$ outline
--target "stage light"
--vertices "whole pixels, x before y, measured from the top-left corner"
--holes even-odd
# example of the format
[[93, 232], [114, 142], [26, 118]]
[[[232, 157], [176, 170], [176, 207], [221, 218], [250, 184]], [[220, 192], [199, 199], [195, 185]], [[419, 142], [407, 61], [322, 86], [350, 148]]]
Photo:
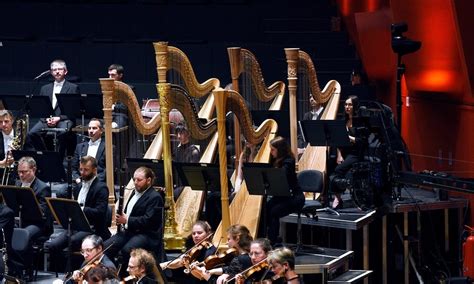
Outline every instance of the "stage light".
[[408, 25], [403, 22], [401, 23], [396, 23], [391, 25], [392, 42], [391, 46], [393, 51], [401, 56], [407, 54], [412, 53], [418, 50], [421, 46], [421, 42], [409, 39], [404, 36], [403, 33], [408, 31]]

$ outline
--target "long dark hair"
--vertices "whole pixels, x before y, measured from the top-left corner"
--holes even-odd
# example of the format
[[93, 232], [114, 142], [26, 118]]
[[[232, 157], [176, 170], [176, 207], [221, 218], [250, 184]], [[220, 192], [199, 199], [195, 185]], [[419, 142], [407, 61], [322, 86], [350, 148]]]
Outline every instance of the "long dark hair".
[[[349, 98], [351, 100], [353, 109], [352, 113], [352, 117], [357, 116], [358, 114], [360, 104], [358, 96], [352, 95], [350, 95], [346, 100], [346, 102]], [[347, 113], [344, 113], [346, 122], [349, 118], [349, 117]]]
[[272, 155], [269, 162], [275, 167], [281, 167], [282, 165], [283, 160], [288, 157], [294, 158], [294, 154], [292, 153], [291, 148], [286, 139], [280, 136], [276, 137], [270, 141], [270, 145], [275, 148], [276, 148], [277, 152], [277, 156], [275, 159]]

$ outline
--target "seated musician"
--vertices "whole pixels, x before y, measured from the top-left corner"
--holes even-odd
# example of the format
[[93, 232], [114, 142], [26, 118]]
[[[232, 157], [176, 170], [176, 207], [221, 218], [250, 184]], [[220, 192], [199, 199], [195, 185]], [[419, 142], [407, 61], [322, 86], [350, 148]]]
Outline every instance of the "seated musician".
[[[274, 250], [270, 253], [268, 259], [272, 270], [275, 275], [273, 278], [275, 283], [279, 283], [298, 284], [303, 283], [299, 276], [295, 273], [295, 257], [293, 251], [286, 247], [282, 247]], [[283, 279], [283, 281], [280, 280]]]
[[330, 188], [335, 196], [332, 206], [335, 209], [343, 208], [343, 202], [341, 196], [346, 189], [348, 185], [346, 178], [346, 175], [352, 167], [353, 164], [360, 161], [363, 157], [364, 147], [364, 139], [361, 137], [356, 137], [356, 129], [353, 125], [353, 118], [357, 115], [359, 107], [359, 100], [357, 96], [349, 96], [345, 102], [344, 108], [345, 112], [345, 120], [351, 146], [337, 149], [337, 160], [336, 158], [337, 165], [333, 173], [330, 177]]
[[0, 127], [2, 134], [2, 139], [0, 139], [0, 176], [2, 179], [2, 184], [7, 183], [6, 178], [6, 172], [4, 175], [4, 169], [9, 166], [14, 162], [13, 156], [11, 154], [11, 150], [12, 150], [11, 146], [15, 135], [13, 127], [13, 122], [14, 118], [12, 113], [7, 110], [0, 110]]
[[[200, 152], [199, 148], [195, 145], [191, 143], [190, 138], [190, 134], [185, 122], [180, 122], [175, 129], [179, 143], [173, 154], [173, 160], [177, 162], [188, 163], [195, 163], [199, 162], [200, 156]], [[174, 199], [176, 200], [179, 196], [184, 188], [179, 181], [176, 181], [176, 185], [174, 191]]]
[[232, 195], [236, 196], [235, 195], [240, 189], [242, 183], [244, 179], [243, 176], [243, 170], [242, 170], [244, 163], [252, 163], [258, 151], [258, 149], [257, 145], [251, 144], [249, 142], [245, 142], [244, 150], [241, 152], [239, 160], [239, 164], [237, 170], [235, 183], [234, 190], [232, 194]]
[[115, 264], [103, 253], [104, 248], [103, 241], [101, 237], [96, 235], [87, 235], [82, 241], [81, 250], [81, 254], [84, 258], [84, 261], [81, 265], [80, 269], [74, 271], [72, 276], [72, 280], [78, 282], [83, 279], [90, 269], [98, 265], [103, 265], [104, 267], [111, 268], [116, 270]]
[[[228, 253], [238, 253], [230, 262], [223, 264], [227, 266], [212, 268], [208, 270], [203, 266], [195, 266], [191, 264], [192, 268], [197, 270], [203, 279], [212, 283], [222, 283], [230, 275], [234, 275], [251, 266], [251, 260], [249, 254], [252, 237], [247, 227], [237, 224], [228, 228], [227, 233], [227, 244], [229, 248]], [[220, 278], [223, 274], [224, 276]]]
[[22, 254], [24, 261], [30, 263], [24, 263], [27, 268], [28, 269], [32, 268], [32, 243], [42, 236], [49, 237], [53, 231], [53, 220], [45, 198], [47, 197], [51, 197], [51, 190], [50, 186], [38, 178], [36, 176], [37, 167], [36, 162], [32, 157], [24, 156], [18, 162], [18, 167], [17, 169], [19, 180], [16, 181], [16, 186], [26, 187], [30, 187], [33, 191], [39, 203], [40, 208], [43, 214], [42, 218], [39, 220], [36, 218], [30, 219], [31, 217], [26, 214], [21, 214], [21, 224], [29, 233], [29, 238], [28, 243], [30, 244], [26, 251], [18, 252]]
[[[123, 103], [119, 102], [115, 102], [112, 106], [112, 128], [121, 128], [128, 125], [128, 111], [126, 107]], [[111, 64], [108, 68], [108, 72], [109, 78], [113, 79], [116, 81], [123, 81], [124, 74], [125, 70], [123, 66], [119, 64]], [[134, 87], [129, 84], [129, 86], [133, 91]]]
[[271, 150], [270, 151], [271, 156], [270, 161], [273, 167], [285, 169], [285, 171], [291, 195], [283, 197], [272, 197], [268, 202], [266, 207], [267, 225], [267, 235], [272, 244], [279, 243], [281, 242], [279, 236], [280, 218], [288, 215], [301, 209], [304, 205], [305, 201], [305, 197], [298, 183], [295, 168], [295, 158], [287, 141], [282, 137], [278, 136], [270, 141]]
[[119, 256], [119, 263], [126, 265], [130, 256], [130, 251], [134, 248], [142, 248], [154, 252], [157, 256], [162, 254], [162, 233], [163, 219], [162, 219], [164, 204], [161, 194], [152, 187], [154, 178], [154, 173], [150, 168], [144, 167], [140, 167], [134, 171], [133, 179], [135, 187], [125, 207], [124, 212], [116, 214], [116, 223], [124, 225], [124, 229], [116, 234], [105, 243], [107, 247], [111, 245], [110, 249], [107, 251], [107, 255], [112, 258]]
[[99, 283], [116, 284], [123, 283], [119, 281], [119, 279], [116, 269], [104, 266], [105, 265], [99, 264], [95, 266], [88, 270], [84, 277], [84, 283]]
[[57, 95], [62, 94], [76, 94], [80, 92], [78, 85], [71, 83], [64, 79], [68, 71], [65, 61], [57, 59], [50, 64], [50, 73], [54, 78], [54, 82], [43, 86], [40, 91], [40, 96], [47, 96], [50, 98], [54, 114], [53, 112], [52, 117], [40, 119], [30, 130], [27, 137], [25, 146], [27, 150], [48, 150], [42, 136], [45, 130], [49, 128], [55, 128], [65, 130], [57, 132], [58, 136], [57, 137], [59, 145], [58, 150], [61, 156], [64, 157], [67, 144], [66, 138], [71, 135], [70, 130], [73, 126], [73, 122], [68, 118], [66, 114], [62, 113], [57, 103]]
[[[108, 239], [110, 236], [110, 232], [107, 227], [107, 221], [106, 219], [108, 207], [108, 198], [109, 192], [106, 184], [98, 180], [97, 175], [97, 163], [95, 158], [88, 156], [81, 157], [80, 165], [80, 169], [82, 184], [73, 189], [73, 195], [83, 210], [84, 214], [91, 225], [93, 233], [100, 236], [103, 239]], [[66, 231], [50, 241], [47, 245], [52, 253], [57, 253], [67, 247], [68, 241], [67, 233]], [[75, 252], [79, 248], [84, 237], [90, 234], [90, 232], [81, 231], [73, 232], [71, 238], [72, 248]]]
[[[251, 266], [243, 271], [240, 272], [235, 275], [235, 284], [250, 284], [255, 282], [260, 283], [266, 279], [271, 279], [274, 273], [270, 271], [270, 267], [267, 260], [268, 255], [272, 249], [269, 239], [261, 238], [255, 240], [251, 242], [250, 250]], [[230, 274], [227, 280], [231, 279]], [[220, 276], [223, 277], [224, 275]]]
[[105, 168], [106, 164], [105, 159], [105, 139], [102, 139], [102, 136], [104, 129], [102, 122], [98, 118], [93, 118], [89, 121], [88, 128], [88, 135], [90, 139], [88, 142], [79, 143], [76, 147], [72, 164], [72, 171], [73, 179], [78, 185], [81, 181], [79, 171], [79, 166], [81, 157], [86, 156], [90, 156], [95, 158], [97, 162], [97, 176], [100, 181], [105, 182], [105, 175], [106, 177]]
[[[304, 113], [303, 119], [301, 120], [320, 120], [324, 109], [324, 106], [315, 100], [312, 94], [309, 94], [310, 111]], [[305, 142], [301, 133], [301, 131], [298, 127], [297, 144], [298, 142], [298, 154], [301, 154], [306, 146]]]
[[211, 242], [210, 235], [211, 237], [211, 226], [205, 221], [200, 220], [193, 224], [191, 236], [192, 244], [187, 245], [188, 251], [174, 260], [161, 263], [160, 266], [163, 270], [172, 268], [173, 278], [183, 283], [208, 283], [205, 281], [200, 281], [191, 275], [183, 273], [184, 268], [189, 269], [189, 264], [195, 261], [201, 262], [209, 256], [215, 254], [217, 249]]
[[[163, 278], [156, 264], [156, 262], [152, 254], [144, 249], [137, 248], [131, 250], [130, 254], [130, 258], [128, 262], [128, 266], [127, 270], [132, 278], [134, 278], [137, 284], [146, 284], [165, 283]], [[123, 281], [127, 284], [129, 282]]]

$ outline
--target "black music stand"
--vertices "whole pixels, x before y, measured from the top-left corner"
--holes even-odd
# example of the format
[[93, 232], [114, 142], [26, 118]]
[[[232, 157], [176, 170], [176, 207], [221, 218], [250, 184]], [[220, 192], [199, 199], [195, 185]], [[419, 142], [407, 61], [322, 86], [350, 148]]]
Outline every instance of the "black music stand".
[[154, 172], [155, 176], [155, 180], [154, 181], [153, 186], [162, 187], [166, 186], [165, 185], [164, 168], [163, 160], [153, 159], [131, 158], [127, 158], [125, 159], [127, 166], [128, 170], [132, 178], [136, 169], [143, 166], [150, 168]]
[[[220, 181], [220, 171], [219, 164], [201, 163], [182, 163], [174, 162], [175, 167], [178, 174], [181, 180], [183, 186], [190, 186], [193, 190], [208, 191], [220, 191], [221, 186]], [[231, 188], [231, 184], [229, 179], [227, 175], [228, 188], [230, 193]]]
[[13, 150], [12, 154], [15, 160], [16, 161], [25, 156], [30, 156], [36, 161], [37, 165], [37, 171], [36, 176], [42, 180], [46, 182], [62, 182], [66, 180], [66, 175], [64, 167], [59, 153], [52, 151], [33, 151]]
[[[329, 147], [343, 147], [351, 145], [347, 132], [346, 125], [344, 120], [304, 120], [299, 122], [305, 142], [309, 142], [311, 146], [326, 146], [326, 169], [328, 169], [329, 155]], [[321, 209], [317, 209], [316, 212], [327, 211], [337, 215], [341, 215], [336, 211], [330, 207], [326, 207]], [[329, 189], [325, 189], [325, 199], [328, 200]]]
[[[102, 95], [96, 94], [65, 94], [67, 93], [57, 96], [58, 104], [62, 112], [63, 113], [67, 113], [70, 119], [75, 121], [79, 116], [81, 119], [81, 126], [84, 134], [85, 124], [85, 118], [99, 118], [99, 119], [103, 117], [103, 106]], [[83, 143], [85, 138], [83, 135]]]
[[38, 201], [33, 190], [29, 187], [7, 186], [0, 186], [0, 192], [3, 196], [7, 205], [15, 212], [15, 216], [19, 216], [20, 223], [19, 225], [20, 229], [22, 226], [23, 220], [26, 220], [34, 222], [41, 222], [44, 214], [41, 209]]
[[267, 196], [282, 197], [291, 196], [285, 170], [284, 168], [275, 168], [266, 163], [244, 163], [243, 168], [242, 166], [243, 175], [249, 194], [263, 196], [263, 227], [266, 231], [266, 220], [267, 214], [266, 210]]
[[65, 229], [67, 233], [68, 243], [68, 267], [71, 263], [72, 251], [72, 245], [71, 241], [72, 231], [92, 232], [90, 225], [79, 204], [76, 200], [67, 199], [63, 198], [54, 198], [46, 197], [47, 204], [50, 209], [55, 220]]
[[3, 95], [2, 98], [5, 108], [9, 110], [13, 110], [17, 111], [21, 113], [24, 112], [29, 116], [35, 118], [42, 118], [47, 117], [54, 114], [51, 101], [49, 97], [45, 96], [34, 96], [28, 95], [24, 96], [20, 95]]

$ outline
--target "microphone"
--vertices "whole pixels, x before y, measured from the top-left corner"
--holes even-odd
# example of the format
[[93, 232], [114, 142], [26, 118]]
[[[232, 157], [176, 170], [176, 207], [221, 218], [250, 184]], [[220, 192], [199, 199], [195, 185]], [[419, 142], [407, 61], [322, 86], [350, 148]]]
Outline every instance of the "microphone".
[[49, 69], [45, 71], [40, 74], [33, 79], [33, 81], [37, 80], [45, 76], [45, 75], [50, 74], [50, 70]]

